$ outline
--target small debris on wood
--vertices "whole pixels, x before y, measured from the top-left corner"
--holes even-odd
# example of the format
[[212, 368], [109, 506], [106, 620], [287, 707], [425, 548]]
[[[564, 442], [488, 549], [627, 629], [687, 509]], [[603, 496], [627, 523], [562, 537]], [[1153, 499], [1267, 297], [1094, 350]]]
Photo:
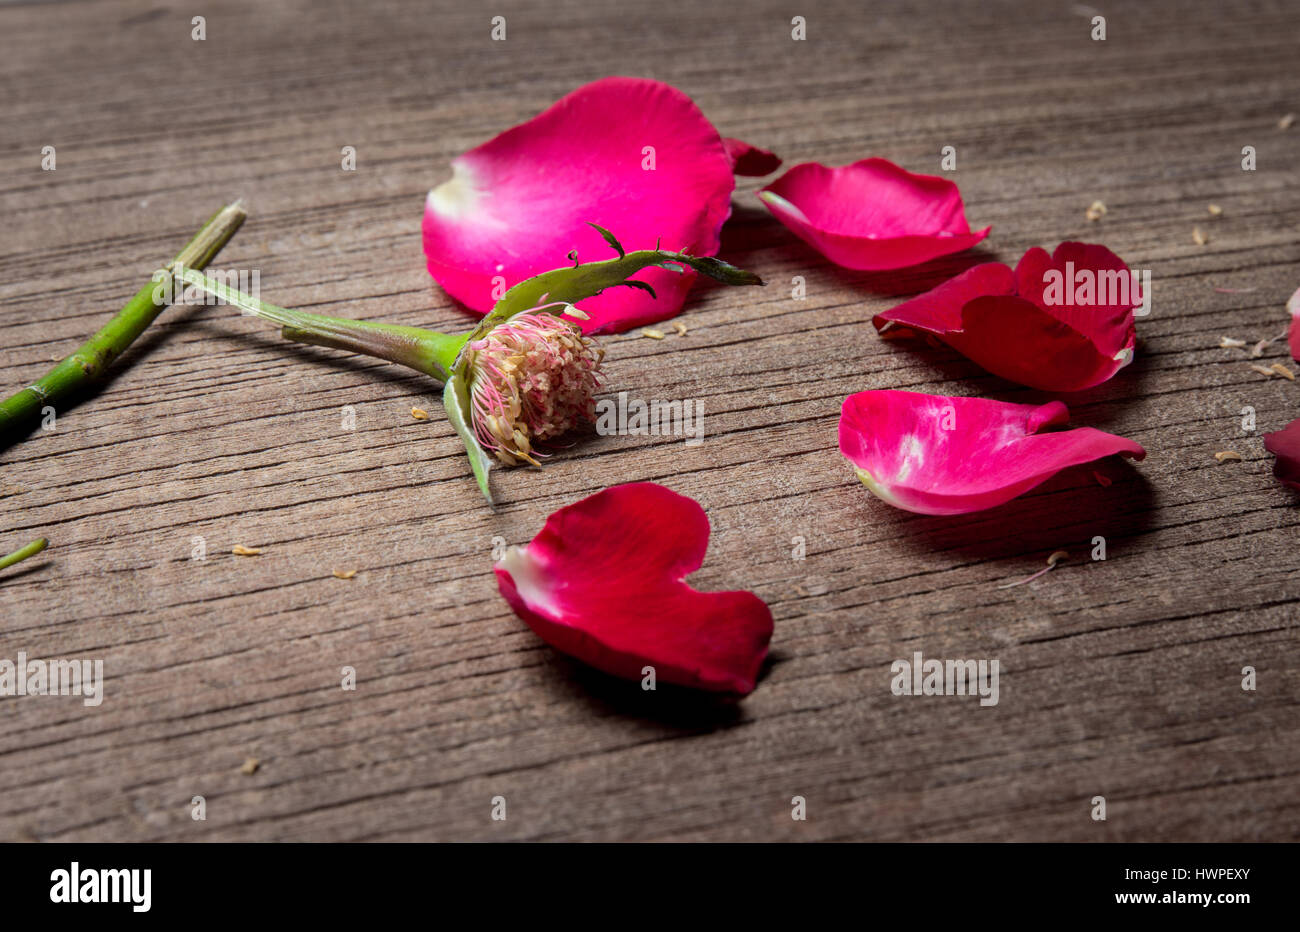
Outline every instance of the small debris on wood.
[[657, 329], [649, 328], [642, 328], [640, 332], [642, 336], [652, 339], [659, 340], [665, 339], [665, 334]]
[[1208, 207], [1208, 213], [1212, 216], [1218, 217], [1218, 216], [1222, 215], [1223, 211], [1219, 205], [1215, 204], [1210, 204]]
[[1262, 340], [1255, 344], [1251, 352], [1252, 358], [1259, 358], [1267, 347], [1288, 335], [1286, 330], [1274, 337]]
[[1246, 341], [1239, 339], [1222, 336], [1219, 345], [1220, 348], [1244, 348], [1246, 345]]
[[1214, 454], [1216, 460], [1220, 463], [1227, 461], [1235, 461], [1239, 462], [1243, 459], [1241, 455], [1235, 451], [1221, 451]]
[[1192, 234], [1192, 238], [1194, 243], [1199, 246], [1204, 246], [1208, 244], [1209, 240], [1205, 233], [1198, 227], [1194, 227]]
[[341, 570], [335, 569], [333, 572], [333, 576], [338, 579], [349, 580], [353, 578], [357, 574], [358, 570], [354, 569], [348, 570]]
[[1252, 364], [1249, 368], [1260, 374], [1270, 378], [1277, 374], [1271, 369], [1260, 365]]
[[1281, 363], [1274, 363], [1269, 368], [1274, 372], [1290, 381], [1296, 381], [1296, 375], [1287, 367]]
[[427, 411], [418, 407], [411, 407], [411, 413], [412, 417], [418, 420], [426, 420], [429, 416]]
[[999, 585], [997, 589], [1007, 589], [1026, 584], [1035, 580], [1056, 567], [1059, 562], [1068, 558], [1068, 552], [1059, 550], [1052, 553], [1047, 559], [1047, 566], [1041, 570], [1024, 579], [1004, 584]]
[[1296, 117], [1294, 113], [1288, 113], [1280, 118], [1277, 125], [1280, 130], [1287, 130], [1295, 123]]
[[260, 760], [251, 757], [246, 759], [239, 771], [245, 775], [252, 775], [256, 773], [260, 766]]
[[252, 548], [241, 545], [235, 545], [232, 549], [232, 554], [242, 556], [253, 556], [260, 555], [263, 551], [259, 548]]
[[683, 336], [687, 334], [688, 330], [684, 323], [674, 320], [676, 321], [672, 321], [672, 325], [677, 334]]
[[1085, 211], [1085, 217], [1090, 222], [1097, 222], [1109, 212], [1105, 204], [1099, 200], [1095, 200]]

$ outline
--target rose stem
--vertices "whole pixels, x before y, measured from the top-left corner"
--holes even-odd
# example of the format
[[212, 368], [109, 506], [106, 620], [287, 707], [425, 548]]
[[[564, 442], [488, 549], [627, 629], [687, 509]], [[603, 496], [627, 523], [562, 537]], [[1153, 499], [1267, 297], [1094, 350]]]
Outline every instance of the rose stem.
[[[62, 360], [38, 381], [0, 402], [0, 439], [5, 439], [46, 406], [81, 388], [95, 379], [130, 346], [167, 306], [174, 289], [162, 285], [163, 276], [155, 275], [151, 282], [130, 299], [119, 313], [75, 352]], [[246, 217], [244, 209], [237, 201], [217, 212], [162, 272], [173, 275], [182, 268], [205, 268], [235, 233]]]
[[446, 334], [422, 328], [319, 315], [280, 307], [250, 296], [191, 269], [187, 269], [179, 276], [183, 281], [220, 299], [250, 315], [282, 325], [282, 336], [292, 341], [333, 348], [371, 356], [409, 367], [443, 381], [447, 380], [457, 355], [468, 340], [468, 334]]
[[45, 538], [40, 538], [30, 543], [24, 547], [7, 555], [0, 559], [0, 569], [4, 569], [41, 552], [47, 547], [49, 541]]

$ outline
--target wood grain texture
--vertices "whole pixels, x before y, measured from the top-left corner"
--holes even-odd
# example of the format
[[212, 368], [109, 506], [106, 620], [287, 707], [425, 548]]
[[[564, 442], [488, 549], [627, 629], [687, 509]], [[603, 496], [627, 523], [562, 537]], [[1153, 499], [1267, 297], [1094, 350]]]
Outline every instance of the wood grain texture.
[[[216, 306], [169, 309], [96, 394], [0, 455], [0, 548], [48, 535], [49, 551], [0, 577], [0, 656], [102, 657], [107, 697], [98, 709], [53, 696], [0, 699], [0, 838], [52, 840], [795, 840], [1274, 840], [1300, 837], [1300, 519], [1296, 498], [1273, 480], [1260, 436], [1300, 415], [1300, 384], [1258, 376], [1219, 336], [1259, 340], [1285, 327], [1285, 299], [1300, 283], [1300, 128], [1276, 125], [1300, 104], [1295, 2], [1107, 4], [1107, 41], [1090, 40], [1090, 9], [1065, 2], [897, 3], [500, 2], [483, 11], [473, 4], [117, 1], [0, 6], [0, 367], [6, 392], [27, 383], [97, 327], [220, 203], [243, 196], [251, 217], [216, 266], [260, 269], [263, 296], [283, 305], [447, 329], [467, 319], [425, 275], [418, 232], [423, 198], [453, 157], [587, 81], [614, 72], [663, 78], [691, 94], [720, 129], [798, 161], [841, 163], [876, 154], [933, 174], [943, 145], [955, 145], [968, 218], [995, 231], [977, 251], [888, 276], [839, 271], [793, 238], [740, 183], [721, 255], [771, 281], [763, 291], [698, 286], [685, 310], [686, 337], [607, 339], [609, 384], [649, 397], [703, 399], [708, 439], [697, 448], [669, 438], [592, 437], [537, 472], [500, 472], [498, 509], [484, 507], [448, 423], [412, 420], [410, 407], [440, 408], [434, 383], [364, 359], [283, 344], [273, 330]], [[912, 516], [869, 497], [835, 449], [838, 406], [850, 392], [881, 387], [1040, 401], [948, 351], [879, 341], [870, 316], [966, 267], [1074, 237], [1103, 242], [1154, 278], [1136, 362], [1109, 383], [1069, 400], [1073, 421], [1132, 437], [1150, 451], [1145, 463], [1073, 470], [998, 510], [956, 518]], [[550, 651], [504, 605], [490, 571], [493, 536], [524, 543], [553, 510], [610, 484], [654, 479], [701, 501], [714, 529], [698, 588], [752, 588], [775, 612], [774, 660], [756, 692], [738, 704], [610, 680]], [[1002, 701], [892, 696], [889, 664], [918, 650], [933, 658], [998, 657]], [[1000, 591], [1060, 548], [1072, 559], [1033, 584]], [[490, 41], [490, 15], [507, 16], [508, 41]], [[1094, 535], [1107, 537], [1107, 561], [1086, 559]], [[357, 147], [358, 171], [339, 171], [343, 145]], [[1108, 798], [1108, 821], [1089, 819], [1092, 796]], [[791, 796], [807, 797], [808, 821], [791, 821]], [[194, 14], [207, 15], [207, 41], [189, 39]], [[39, 169], [43, 145], [57, 146], [57, 171]], [[1256, 408], [1259, 432], [1242, 433], [1242, 406]], [[808, 41], [790, 40], [794, 14], [807, 17]], [[1257, 147], [1258, 171], [1240, 170], [1244, 145]], [[1258, 668], [1258, 691], [1240, 689], [1244, 665]], [[508, 798], [508, 820], [489, 819], [495, 795]], [[1110, 207], [1100, 224], [1083, 217], [1096, 198]], [[343, 666], [357, 669], [357, 691], [339, 689]], [[207, 821], [190, 819], [193, 796], [207, 798]], [[230, 556], [234, 544], [265, 548], [256, 559]], [[193, 537], [206, 539], [207, 561], [190, 560]], [[807, 538], [807, 560], [791, 559], [793, 537]], [[1289, 359], [1279, 342], [1262, 362]]]

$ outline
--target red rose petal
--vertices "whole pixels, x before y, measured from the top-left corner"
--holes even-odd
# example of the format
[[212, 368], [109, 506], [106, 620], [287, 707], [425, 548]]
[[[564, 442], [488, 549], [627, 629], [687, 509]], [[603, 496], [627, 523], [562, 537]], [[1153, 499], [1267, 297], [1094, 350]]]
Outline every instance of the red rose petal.
[[782, 223], [837, 265], [860, 270], [883, 270], [903, 268], [966, 249], [985, 239], [991, 227], [973, 233], [966, 222], [962, 200], [956, 184], [942, 178], [911, 173], [883, 158], [870, 158], [836, 169], [816, 163], [798, 164], [758, 193], [761, 199]]
[[639, 680], [644, 666], [654, 667], [657, 680], [709, 690], [747, 694], [753, 690], [774, 626], [767, 605], [751, 592], [698, 592], [683, 580], [703, 562], [710, 531], [708, 519], [697, 502], [654, 483], [633, 483], [609, 488], [553, 513], [534, 540], [524, 547], [512, 547], [495, 568], [499, 589], [517, 615], [550, 645], [610, 674]]
[[772, 152], [733, 138], [723, 138], [723, 142], [732, 161], [734, 174], [743, 176], [760, 177], [772, 173], [782, 164], [782, 160]]
[[1130, 440], [1087, 427], [1039, 434], [1041, 428], [1066, 423], [1069, 411], [1058, 401], [1040, 406], [1013, 404], [977, 398], [941, 396], [901, 391], [882, 390], [860, 392], [845, 399], [839, 425], [840, 452], [854, 465], [862, 482], [877, 496], [896, 507], [924, 514], [947, 515], [976, 511], [1000, 505], [1042, 483], [1060, 470], [1117, 453], [1141, 459], [1146, 455], [1142, 447]]
[[1285, 485], [1300, 492], [1300, 419], [1291, 421], [1284, 429], [1263, 435], [1266, 450], [1275, 456], [1274, 476]]
[[[874, 325], [881, 330], [890, 322], [934, 335], [994, 374], [1031, 387], [1052, 391], [1077, 391], [1105, 382], [1132, 359], [1136, 336], [1133, 308], [1141, 304], [1140, 289], [1133, 285], [1127, 265], [1110, 250], [1098, 245], [1069, 242], [1060, 244], [1053, 255], [1035, 246], [1023, 256], [1014, 273], [1000, 262], [978, 265], [933, 289], [873, 318]], [[1058, 273], [1061, 286], [1079, 284], [1086, 272], [1102, 287], [1093, 291], [1094, 303], [1076, 303], [1079, 297], [1088, 297], [1071, 286], [1048, 291], [1049, 273]], [[1124, 276], [1126, 300], [1116, 301], [1116, 278], [1106, 276]]]
[[[731, 158], [717, 131], [685, 93], [659, 81], [609, 77], [579, 88], [531, 120], [505, 132], [452, 161], [453, 178], [429, 192], [422, 227], [429, 272], [451, 295], [479, 313], [490, 309], [508, 286], [564, 264], [573, 249], [582, 261], [614, 257], [593, 222], [611, 231], [629, 251], [657, 246], [708, 257], [717, 253], [721, 226], [730, 214], [730, 197], [734, 187]], [[581, 325], [587, 332], [617, 332], [673, 316], [679, 311], [696, 273], [651, 269], [635, 276], [653, 286], [658, 298], [635, 288], [615, 288], [578, 304], [591, 317]]]

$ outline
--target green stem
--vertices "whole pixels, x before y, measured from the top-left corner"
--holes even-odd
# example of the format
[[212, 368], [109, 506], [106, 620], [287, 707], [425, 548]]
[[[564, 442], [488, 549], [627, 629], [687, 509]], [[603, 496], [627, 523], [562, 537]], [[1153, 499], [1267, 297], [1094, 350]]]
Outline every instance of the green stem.
[[447, 334], [415, 327], [324, 316], [280, 307], [246, 294], [191, 269], [186, 269], [179, 276], [187, 283], [251, 315], [281, 325], [283, 336], [289, 340], [367, 355], [403, 365], [446, 382], [459, 352], [469, 338], [468, 334]]
[[7, 568], [41, 552], [48, 546], [48, 539], [40, 538], [0, 559], [0, 570]]
[[39, 380], [0, 402], [0, 440], [8, 437], [47, 406], [58, 401], [94, 380], [125, 351], [170, 303], [172, 289], [163, 284], [169, 275], [174, 276], [182, 267], [205, 268], [235, 233], [245, 218], [245, 210], [236, 202], [217, 212], [175, 258], [125, 305], [118, 314], [76, 351], [61, 361]]

